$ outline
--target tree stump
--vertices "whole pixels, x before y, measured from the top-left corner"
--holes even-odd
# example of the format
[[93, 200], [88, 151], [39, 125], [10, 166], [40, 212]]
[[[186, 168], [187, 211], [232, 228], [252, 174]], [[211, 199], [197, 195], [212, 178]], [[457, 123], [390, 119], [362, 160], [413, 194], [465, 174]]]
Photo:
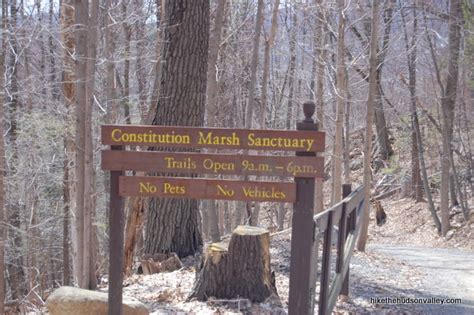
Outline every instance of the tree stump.
[[268, 230], [261, 228], [249, 226], [238, 226], [234, 231], [230, 240], [229, 244], [223, 243], [212, 243], [207, 249], [202, 259], [201, 264], [196, 273], [196, 278], [193, 290], [189, 299], [195, 298], [201, 301], [205, 301], [211, 297], [219, 299], [223, 299], [246, 298], [253, 302], [262, 302], [271, 296], [278, 297], [276, 289], [274, 275], [271, 271], [270, 262], [270, 235]]

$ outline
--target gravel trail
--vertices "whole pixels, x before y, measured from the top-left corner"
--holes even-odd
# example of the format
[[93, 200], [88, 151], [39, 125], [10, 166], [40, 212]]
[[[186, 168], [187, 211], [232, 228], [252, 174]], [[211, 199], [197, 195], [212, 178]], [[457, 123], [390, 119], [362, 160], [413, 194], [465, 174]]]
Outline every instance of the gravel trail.
[[407, 292], [406, 296], [418, 298], [460, 298], [463, 304], [446, 304], [442, 305], [426, 304], [412, 305], [414, 311], [423, 314], [474, 314], [474, 253], [454, 249], [412, 247], [392, 245], [380, 245], [374, 244], [368, 246], [368, 250], [385, 257], [399, 261], [407, 267], [412, 268], [421, 275], [421, 283], [413, 288], [412, 292]]

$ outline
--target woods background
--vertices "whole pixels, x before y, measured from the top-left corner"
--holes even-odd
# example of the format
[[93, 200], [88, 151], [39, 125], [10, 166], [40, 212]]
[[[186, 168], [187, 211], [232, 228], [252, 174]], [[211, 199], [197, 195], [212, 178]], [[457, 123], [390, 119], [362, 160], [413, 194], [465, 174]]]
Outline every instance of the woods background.
[[[386, 174], [407, 185], [410, 197], [427, 202], [436, 231], [445, 236], [450, 229], [450, 209], [460, 209], [465, 221], [472, 220], [469, 210], [473, 205], [474, 37], [473, 0], [440, 0], [386, 1], [308, 0], [265, 1], [261, 0], [156, 0], [26, 1], [2, 0], [0, 67], [1, 118], [0, 175], [0, 273], [0, 314], [4, 304], [34, 308], [42, 304], [53, 287], [73, 284], [93, 290], [106, 272], [108, 264], [108, 176], [100, 168], [99, 125], [104, 124], [151, 124], [273, 129], [295, 129], [296, 121], [302, 118], [301, 105], [307, 98], [316, 101], [318, 126], [327, 134], [325, 196], [319, 200], [318, 209], [341, 200], [341, 183], [364, 182], [368, 195], [374, 186], [372, 173]], [[131, 273], [135, 256], [173, 251], [180, 257], [196, 254], [205, 240], [218, 240], [240, 224], [262, 225], [274, 231], [288, 228], [291, 205], [245, 204], [240, 202], [150, 201], [131, 199], [126, 202], [125, 255], [124, 273]], [[368, 216], [357, 248], [364, 251], [369, 221]], [[191, 23], [176, 36], [176, 23]], [[185, 63], [193, 58], [192, 72]]]

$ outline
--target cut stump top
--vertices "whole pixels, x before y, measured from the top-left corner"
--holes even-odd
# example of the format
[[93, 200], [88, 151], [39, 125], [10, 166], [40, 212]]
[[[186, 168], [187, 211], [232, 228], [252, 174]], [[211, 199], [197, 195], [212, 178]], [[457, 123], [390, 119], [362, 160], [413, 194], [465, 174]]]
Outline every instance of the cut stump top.
[[242, 236], [249, 235], [258, 236], [256, 235], [261, 235], [269, 233], [269, 231], [268, 230], [263, 228], [245, 225], [239, 225], [233, 232], [233, 234], [242, 235]]

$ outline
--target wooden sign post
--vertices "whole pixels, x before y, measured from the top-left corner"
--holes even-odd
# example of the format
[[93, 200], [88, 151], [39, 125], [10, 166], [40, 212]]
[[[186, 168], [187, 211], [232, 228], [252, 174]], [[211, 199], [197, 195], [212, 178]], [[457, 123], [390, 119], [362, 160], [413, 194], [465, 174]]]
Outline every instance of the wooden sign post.
[[[293, 228], [290, 287], [309, 285], [309, 266], [312, 240], [311, 235], [313, 223], [312, 217], [314, 205], [314, 178], [322, 178], [324, 170], [324, 159], [316, 156], [316, 152], [324, 152], [325, 134], [317, 131], [317, 125], [313, 123], [314, 103], [308, 101], [304, 106], [305, 120], [298, 124], [298, 131], [207, 128], [156, 126], [102, 125], [102, 144], [111, 146], [111, 150], [103, 150], [102, 155], [102, 169], [110, 171], [110, 209], [109, 218], [110, 230], [109, 287], [109, 315], [122, 315], [122, 294], [123, 236], [124, 222], [122, 204], [122, 197], [184, 198], [279, 202], [294, 202]], [[294, 158], [289, 156], [205, 154], [196, 152], [134, 151], [124, 150], [128, 146], [164, 148], [197, 149], [207, 148], [214, 149], [293, 151], [298, 152]], [[178, 176], [201, 174], [242, 175], [253, 175], [274, 177], [295, 178], [295, 182], [270, 182], [222, 180], [182, 177], [124, 176], [124, 171], [135, 171], [156, 172]], [[290, 293], [290, 314], [307, 314], [309, 302], [300, 300], [303, 296], [307, 301], [309, 293], [299, 289], [296, 295]], [[306, 310], [301, 313], [292, 310]]]
[[[297, 186], [297, 197], [293, 208], [291, 246], [289, 311], [289, 315], [312, 314], [314, 307], [314, 292], [310, 292], [312, 275], [311, 274], [311, 267], [313, 263], [310, 258], [313, 245], [314, 227], [314, 223], [313, 219], [315, 202], [314, 198], [315, 186], [315, 181], [314, 177], [299, 176], [294, 178]], [[312, 102], [305, 102], [303, 109], [305, 117], [304, 121], [297, 124], [297, 130], [303, 130], [317, 132], [318, 126], [312, 118], [315, 111], [315, 104]], [[311, 156], [315, 158], [315, 152], [296, 152], [296, 156]]]
[[[110, 194], [109, 217], [109, 287], [108, 294], [109, 306], [108, 311], [109, 315], [116, 314], [122, 314], [122, 296], [123, 274], [122, 272], [124, 244], [124, 237], [123, 233], [124, 229], [124, 219], [122, 198], [119, 194], [119, 177], [123, 175], [123, 171], [120, 170], [110, 171]], [[111, 146], [111, 150], [121, 150], [122, 146]]]

